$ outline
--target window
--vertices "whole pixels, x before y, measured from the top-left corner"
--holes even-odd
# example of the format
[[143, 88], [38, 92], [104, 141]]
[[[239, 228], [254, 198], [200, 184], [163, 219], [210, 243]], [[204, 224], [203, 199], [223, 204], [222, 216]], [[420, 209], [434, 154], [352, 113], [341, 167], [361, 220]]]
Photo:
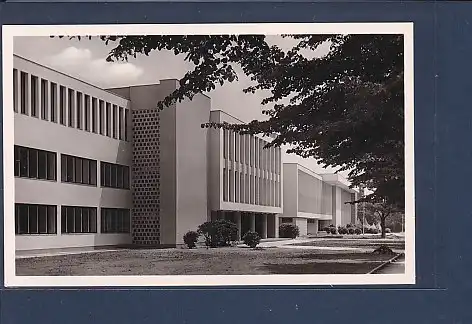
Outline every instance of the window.
[[60, 108], [60, 112], [59, 110], [60, 116], [59, 115], [60, 120], [60, 124], [65, 125], [66, 125], [66, 89], [64, 86], [60, 86], [59, 90], [60, 94], [59, 102]]
[[106, 103], [106, 126], [105, 128], [106, 132], [106, 136], [108, 136], [109, 137], [111, 133], [111, 107], [110, 103]]
[[22, 204], [15, 204], [15, 234], [19, 235], [32, 234], [56, 234], [57, 211], [57, 207], [52, 205], [44, 205]]
[[13, 107], [15, 112], [19, 111], [18, 110], [18, 71], [17, 69], [13, 69]]
[[91, 121], [91, 128], [93, 133], [97, 133], [97, 100], [96, 98], [92, 98], [92, 104]]
[[128, 127], [129, 111], [130, 110], [126, 109], [124, 111], [125, 114], [124, 119], [124, 140], [127, 141], [128, 141]]
[[117, 138], [117, 119], [118, 109], [116, 105], [113, 105], [112, 118], [112, 136], [113, 138]]
[[41, 118], [44, 120], [48, 120], [48, 81], [44, 79], [41, 79]]
[[249, 152], [249, 162], [250, 166], [253, 166], [253, 162], [254, 148], [254, 140], [253, 136], [249, 136], [250, 147]]
[[281, 223], [291, 223], [293, 222], [293, 218], [283, 217], [281, 219]]
[[101, 208], [101, 233], [130, 233], [130, 210], [128, 209], [104, 208]]
[[47, 180], [56, 180], [56, 153], [19, 146], [14, 146], [15, 176], [18, 177]]
[[[238, 162], [240, 157], [240, 136], [239, 134], [235, 132], [234, 134], [235, 144], [235, 161]], [[241, 157], [241, 163], [242, 161], [242, 155]]]
[[99, 100], [99, 134], [104, 135], [105, 133], [104, 128], [105, 130], [105, 117], [104, 106], [104, 102], [101, 100]]
[[38, 117], [38, 105], [37, 107], [38, 99], [38, 78], [35, 76], [31, 76], [31, 116], [36, 117]]
[[51, 121], [56, 123], [57, 121], [57, 84], [53, 83], [51, 83], [50, 94], [51, 104], [50, 119]]
[[83, 125], [82, 124], [82, 93], [78, 92], [76, 94], [76, 115], [77, 113], [76, 122], [76, 126], [78, 129], [82, 129]]
[[118, 125], [118, 132], [119, 132], [118, 136], [119, 140], [123, 140], [123, 129], [122, 131], [123, 123], [123, 108], [121, 107], [119, 107]]
[[68, 89], [68, 126], [70, 127], [74, 127], [74, 90], [70, 89]]
[[224, 168], [223, 171], [223, 201], [228, 201], [228, 173], [226, 168]]
[[100, 167], [101, 187], [115, 188], [120, 189], [129, 189], [129, 167], [121, 165], [104, 162], [100, 162]]
[[97, 176], [96, 167], [97, 161], [92, 160], [63, 154], [62, 153], [61, 158], [62, 182], [70, 183], [83, 184], [89, 185], [96, 186], [97, 182]]
[[68, 234], [79, 233], [97, 233], [97, 209], [93, 207], [62, 206], [61, 213], [61, 222], [62, 220], [61, 229], [62, 233]]
[[228, 130], [224, 129], [223, 132], [223, 156], [225, 160], [228, 156]]
[[90, 97], [87, 95], [85, 95], [84, 98], [84, 127], [85, 131], [90, 131]]
[[247, 185], [244, 180], [244, 175], [241, 171], [240, 176], [240, 203], [245, 203], [245, 188]]
[[237, 171], [235, 171], [235, 180], [234, 178], [235, 184], [235, 197], [234, 201], [237, 202], [239, 202], [240, 196], [240, 191], [239, 189], [240, 185], [240, 181], [239, 172]]
[[21, 113], [24, 114], [28, 114], [27, 108], [28, 94], [27, 88], [28, 86], [28, 74], [24, 72], [21, 72], [20, 83], [21, 88], [20, 92], [21, 98]]

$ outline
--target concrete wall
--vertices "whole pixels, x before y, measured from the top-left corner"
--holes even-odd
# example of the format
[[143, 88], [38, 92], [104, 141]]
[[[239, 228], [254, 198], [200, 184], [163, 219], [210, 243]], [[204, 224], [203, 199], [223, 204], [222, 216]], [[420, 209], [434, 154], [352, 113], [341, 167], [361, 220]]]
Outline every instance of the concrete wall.
[[299, 167], [297, 177], [298, 175], [298, 211], [307, 213], [320, 214], [322, 213], [322, 181], [318, 178]]
[[201, 128], [201, 124], [209, 121], [211, 105], [211, 100], [207, 97], [203, 95], [197, 95], [190, 101], [186, 100], [176, 106], [176, 165], [177, 189], [176, 238], [177, 244], [183, 244], [183, 235], [190, 230], [196, 230], [198, 226], [206, 221], [209, 216], [208, 199], [208, 158], [206, 153], [208, 144], [208, 129]]
[[284, 163], [283, 166], [284, 175], [283, 184], [283, 194], [284, 198], [283, 211], [283, 217], [296, 217], [298, 213], [298, 180], [299, 182], [298, 173], [298, 165], [293, 163]]

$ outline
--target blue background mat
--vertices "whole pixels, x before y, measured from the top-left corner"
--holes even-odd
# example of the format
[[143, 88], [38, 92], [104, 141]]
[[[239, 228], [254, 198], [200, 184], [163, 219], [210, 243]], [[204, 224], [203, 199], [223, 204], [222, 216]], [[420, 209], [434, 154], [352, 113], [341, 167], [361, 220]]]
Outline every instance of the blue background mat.
[[[2, 289], [0, 299], [0, 323], [216, 323], [266, 322], [277, 323], [297, 322], [332, 323], [352, 322], [365, 323], [472, 323], [470, 307], [472, 281], [470, 277], [472, 254], [470, 235], [472, 227], [471, 207], [472, 159], [472, 19], [472, 3], [434, 2], [367, 2], [359, 3], [334, 1], [330, 3], [272, 3], [268, 2], [216, 3], [28, 3], [12, 2], [0, 4], [0, 20], [2, 24], [196, 23], [293, 22], [415, 22], [415, 101], [416, 229], [417, 285], [412, 287], [339, 288], [305, 288], [249, 289], [217, 288], [213, 289], [85, 290], [48, 290]], [[0, 227], [3, 238], [3, 222]]]

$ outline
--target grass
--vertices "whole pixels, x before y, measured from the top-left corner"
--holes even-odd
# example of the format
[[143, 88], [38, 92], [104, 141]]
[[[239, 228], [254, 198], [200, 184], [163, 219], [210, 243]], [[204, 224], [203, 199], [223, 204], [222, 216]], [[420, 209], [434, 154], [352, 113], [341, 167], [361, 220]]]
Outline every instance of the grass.
[[369, 253], [325, 252], [315, 252], [311, 250], [299, 250], [279, 248], [254, 249], [229, 247], [214, 249], [199, 248], [190, 250], [186, 249], [165, 249], [125, 250], [34, 258], [16, 259], [16, 267], [17, 275], [74, 276], [83, 275], [87, 276], [106, 275], [255, 275], [278, 274], [351, 274], [366, 273], [391, 257]]
[[372, 239], [345, 238], [340, 239], [338, 238], [320, 238], [318, 239], [314, 239], [310, 242], [296, 243], [291, 245], [300, 246], [307, 246], [314, 247], [318, 246], [323, 247], [345, 247], [354, 248], [371, 249], [373, 250], [381, 245], [385, 245], [392, 249], [401, 250], [405, 250], [405, 241], [402, 239], [382, 239], [378, 238]]

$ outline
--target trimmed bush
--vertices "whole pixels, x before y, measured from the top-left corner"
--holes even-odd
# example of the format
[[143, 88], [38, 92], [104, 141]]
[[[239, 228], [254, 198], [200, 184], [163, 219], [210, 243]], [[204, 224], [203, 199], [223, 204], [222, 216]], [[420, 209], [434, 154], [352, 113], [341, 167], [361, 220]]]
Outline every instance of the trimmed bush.
[[373, 228], [370, 230], [371, 234], [378, 234], [379, 232], [377, 228]]
[[355, 234], [358, 235], [362, 234], [362, 229], [360, 228], [355, 228]]
[[189, 249], [197, 247], [196, 246], [196, 242], [197, 242], [199, 235], [200, 234], [194, 231], [188, 231], [183, 237], [184, 242], [187, 246]]
[[324, 231], [328, 234], [332, 233], [331, 232], [331, 228], [330, 227], [326, 227], [322, 230]]
[[347, 227], [348, 229], [354, 227], [353, 225], [349, 223], [349, 224], [346, 225], [346, 229]]
[[237, 240], [238, 229], [237, 225], [227, 220], [221, 219], [219, 220], [211, 221], [201, 224], [198, 228], [198, 233], [204, 236], [206, 246], [215, 247], [228, 246], [232, 244], [230, 243]]
[[261, 238], [257, 232], [248, 231], [243, 237], [243, 242], [247, 245], [252, 248], [256, 248], [257, 246], [260, 242]]
[[352, 227], [348, 227], [347, 231], [348, 229], [348, 234], [353, 235], [355, 233], [355, 229]]
[[279, 225], [279, 236], [282, 238], [295, 238], [299, 236], [299, 230], [298, 226], [292, 224], [286, 223]]
[[344, 227], [343, 226], [339, 226], [338, 229], [338, 233], [342, 235], [347, 234], [348, 234], [348, 230]]
[[385, 233], [391, 233], [391, 229], [390, 228], [386, 228], [385, 231]]
[[334, 226], [330, 228], [330, 231], [332, 235], [336, 235], [337, 233], [337, 231], [336, 226], [335, 228]]

